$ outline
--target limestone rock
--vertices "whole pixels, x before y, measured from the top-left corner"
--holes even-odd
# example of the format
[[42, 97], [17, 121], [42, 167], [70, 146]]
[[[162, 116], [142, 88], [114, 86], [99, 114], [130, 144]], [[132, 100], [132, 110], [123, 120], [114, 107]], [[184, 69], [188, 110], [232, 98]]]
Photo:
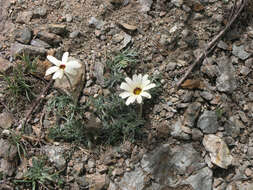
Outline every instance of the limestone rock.
[[11, 127], [14, 121], [13, 122], [13, 118], [12, 114], [11, 114], [7, 112], [4, 112], [0, 114], [0, 127], [4, 129], [7, 129]]
[[5, 59], [0, 56], [0, 73], [4, 73], [8, 72], [8, 69], [9, 71], [12, 67], [13, 66], [12, 63]]
[[46, 49], [40, 47], [36, 47], [29, 45], [24, 45], [19, 43], [16, 43], [12, 44], [11, 48], [11, 52], [12, 56], [22, 55], [23, 53], [36, 56], [45, 56], [46, 54]]
[[211, 135], [205, 135], [203, 140], [203, 144], [206, 150], [208, 151], [211, 158], [211, 162], [218, 166], [222, 168], [227, 169], [228, 166], [232, 164], [233, 157], [232, 156], [225, 142], [219, 137], [215, 135], [209, 134]]
[[66, 76], [62, 76], [64, 77], [61, 79], [56, 79], [54, 85], [55, 88], [58, 88], [62, 90], [68, 94], [72, 95], [75, 100], [77, 100], [82, 90], [85, 80], [85, 65], [81, 63], [81, 61], [76, 59], [72, 57], [69, 57], [69, 60], [76, 60], [83, 66], [77, 70], [76, 69], [77, 73], [76, 75], [71, 75], [67, 74], [72, 85], [73, 89], [70, 88], [70, 85]]

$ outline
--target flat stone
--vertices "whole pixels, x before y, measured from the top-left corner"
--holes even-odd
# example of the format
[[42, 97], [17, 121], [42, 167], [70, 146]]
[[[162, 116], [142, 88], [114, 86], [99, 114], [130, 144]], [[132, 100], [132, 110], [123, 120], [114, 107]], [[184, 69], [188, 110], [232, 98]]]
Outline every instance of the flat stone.
[[72, 22], [73, 18], [74, 17], [70, 14], [66, 14], [65, 17], [67, 22]]
[[33, 46], [37, 47], [46, 48], [44, 49], [48, 49], [52, 46], [47, 43], [39, 39], [33, 39], [30, 44]]
[[174, 123], [170, 129], [171, 130], [170, 133], [172, 136], [178, 139], [188, 140], [190, 139], [190, 135], [184, 132], [182, 128], [183, 126], [181, 120], [179, 119], [175, 124]]
[[3, 58], [0, 56], [0, 73], [6, 73], [12, 68], [13, 64], [7, 60]]
[[18, 162], [10, 161], [9, 161], [5, 159], [0, 159], [0, 172], [1, 174], [9, 176], [13, 176], [13, 175], [17, 169], [17, 165], [16, 163]]
[[66, 166], [66, 161], [63, 155], [64, 155], [64, 150], [65, 152], [64, 148], [57, 146], [45, 146], [44, 148], [43, 146], [43, 151], [47, 156], [50, 162], [51, 162], [60, 170], [64, 169]]
[[213, 96], [210, 92], [206, 91], [201, 91], [200, 94], [200, 96], [204, 98], [205, 100], [210, 101], [213, 99]]
[[80, 35], [80, 31], [78, 30], [76, 30], [74, 31], [69, 34], [69, 38], [72, 38], [73, 39], [79, 36]]
[[205, 148], [209, 153], [211, 160], [211, 162], [218, 166], [222, 168], [227, 169], [230, 164], [231, 166], [233, 158], [225, 142], [219, 137], [215, 135], [209, 134], [211, 135], [205, 135], [203, 140], [203, 144]]
[[7, 112], [4, 112], [0, 114], [0, 127], [4, 129], [7, 129], [11, 127], [14, 122], [14, 118], [13, 118], [12, 114], [11, 114]]
[[201, 108], [201, 104], [199, 102], [195, 102], [191, 104], [187, 107], [187, 108], [184, 114], [184, 117], [183, 124], [190, 127], [194, 127], [195, 123], [195, 121], [197, 118], [199, 114]]
[[57, 45], [62, 42], [62, 38], [58, 35], [44, 31], [39, 31], [37, 35], [37, 37], [41, 40], [46, 42], [51, 45]]
[[217, 47], [218, 47], [224, 50], [229, 50], [229, 46], [223, 41], [221, 39], [217, 45]]
[[0, 153], [0, 158], [3, 158], [7, 160], [8, 161], [13, 161], [17, 158], [18, 154], [18, 151], [16, 146], [12, 145], [9, 141], [2, 139], [0, 139], [0, 148], [1, 146]]
[[47, 14], [47, 8], [45, 7], [37, 7], [39, 8], [35, 8], [33, 12], [33, 16], [31, 17], [36, 18], [45, 17]]
[[194, 174], [187, 178], [183, 183], [186, 184], [190, 184], [193, 188], [195, 190], [212, 190], [213, 173], [212, 170], [207, 167], [205, 167], [201, 169]]
[[245, 66], [242, 66], [240, 72], [242, 75], [247, 76], [251, 71], [251, 69]]
[[17, 17], [16, 22], [22, 24], [28, 24], [32, 18], [33, 14], [32, 11], [22, 11], [24, 12], [19, 12]]
[[242, 60], [246, 60], [251, 54], [245, 51], [244, 49], [244, 45], [238, 46], [237, 47], [234, 43], [232, 49], [232, 54], [241, 59]]
[[192, 139], [195, 140], [201, 140], [203, 136], [203, 134], [199, 129], [193, 128], [192, 131]]
[[49, 32], [52, 33], [59, 35], [61, 35], [66, 34], [67, 30], [66, 25], [64, 24], [49, 24], [48, 27], [47, 26]]
[[183, 3], [183, 0], [172, 0], [171, 3], [173, 4], [177, 7], [181, 7]]
[[232, 117], [227, 121], [226, 121], [224, 125], [225, 131], [227, 136], [232, 136], [230, 137], [235, 138], [240, 135], [240, 126], [237, 119], [233, 117]]
[[150, 12], [151, 7], [153, 3], [153, 0], [141, 0], [139, 1], [140, 7], [140, 12], [147, 13], [149, 10]]
[[226, 92], [231, 93], [237, 88], [237, 84], [235, 76], [235, 70], [229, 58], [225, 56], [224, 56], [217, 60], [217, 61], [219, 69], [220, 75], [216, 80], [216, 85], [217, 89], [221, 92]]
[[94, 73], [93, 71], [95, 78], [96, 76], [97, 81], [96, 79], [97, 84], [102, 85], [100, 86], [104, 86], [105, 77], [104, 76], [104, 64], [103, 64], [100, 62], [96, 62], [94, 66]]
[[100, 190], [107, 189], [107, 188], [109, 184], [109, 182], [106, 177], [106, 174], [94, 174], [90, 175], [86, 175], [87, 181], [89, 183], [90, 187], [89, 189], [94, 190]]
[[31, 40], [32, 36], [32, 32], [31, 29], [30, 29], [27, 27], [24, 28], [19, 30], [18, 29], [15, 33], [15, 37], [16, 41], [17, 41], [23, 44], [29, 44]]
[[46, 49], [40, 47], [36, 47], [29, 45], [25, 45], [15, 42], [17, 43], [12, 44], [11, 48], [11, 52], [12, 56], [16, 56], [25, 54], [29, 55], [40, 56], [45, 56], [47, 52]]
[[200, 117], [197, 123], [197, 127], [201, 129], [203, 133], [209, 134], [213, 133], [216, 133], [218, 129], [219, 126], [218, 123], [217, 117], [215, 112], [213, 111], [205, 111]]

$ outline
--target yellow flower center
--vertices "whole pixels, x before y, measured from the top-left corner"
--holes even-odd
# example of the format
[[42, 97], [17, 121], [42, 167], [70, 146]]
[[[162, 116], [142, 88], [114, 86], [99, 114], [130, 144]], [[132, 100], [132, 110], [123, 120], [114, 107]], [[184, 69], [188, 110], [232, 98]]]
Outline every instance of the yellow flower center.
[[62, 64], [62, 65], [59, 66], [59, 68], [64, 70], [66, 66]]
[[141, 93], [142, 89], [138, 87], [136, 87], [133, 91], [133, 92], [135, 95], [139, 95]]

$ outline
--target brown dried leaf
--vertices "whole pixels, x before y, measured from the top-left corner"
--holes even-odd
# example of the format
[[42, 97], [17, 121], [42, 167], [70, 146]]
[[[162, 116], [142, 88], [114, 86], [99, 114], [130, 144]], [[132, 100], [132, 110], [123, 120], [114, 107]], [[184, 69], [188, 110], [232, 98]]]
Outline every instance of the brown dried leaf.
[[203, 89], [204, 85], [202, 81], [198, 79], [192, 80], [193, 79], [188, 79], [180, 86], [183, 88], [188, 89], [192, 89], [190, 90], [195, 89]]

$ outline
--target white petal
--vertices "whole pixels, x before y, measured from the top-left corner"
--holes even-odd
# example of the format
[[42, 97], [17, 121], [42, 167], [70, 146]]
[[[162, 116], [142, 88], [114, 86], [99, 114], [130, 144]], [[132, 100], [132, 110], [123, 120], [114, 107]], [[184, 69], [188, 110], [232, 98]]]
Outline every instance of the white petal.
[[58, 72], [57, 70], [53, 76], [53, 79], [57, 79], [57, 78], [61, 79], [63, 77], [64, 73], [62, 69], [59, 69]]
[[65, 64], [69, 67], [74, 68], [80, 68], [81, 66], [81, 64], [77, 61], [69, 61]]
[[142, 102], [142, 96], [140, 95], [138, 96], [137, 97], [137, 101], [140, 105]]
[[45, 76], [47, 76], [57, 71], [58, 69], [59, 71], [59, 67], [55, 66], [52, 66], [54, 67], [49, 67], [51, 68], [47, 69]]
[[150, 80], [146, 80], [142, 82], [142, 86], [144, 87], [150, 84]]
[[132, 103], [136, 100], [136, 96], [132, 96], [128, 97], [128, 98], [126, 102], [126, 105], [128, 105]]
[[129, 77], [126, 77], [125, 79], [128, 85], [131, 86], [132, 86], [133, 82]]
[[62, 57], [62, 64], [66, 64], [68, 59], [69, 53], [67, 52], [65, 52]]
[[140, 95], [150, 99], [151, 97], [152, 96], [148, 93], [144, 91], [140, 94]]
[[127, 83], [123, 82], [122, 82], [120, 86], [121, 89], [131, 92], [131, 88]]
[[72, 75], [76, 75], [77, 73], [77, 71], [69, 67], [66, 67], [64, 70], [65, 72], [71, 74]]
[[149, 75], [145, 74], [142, 79], [143, 82], [147, 80], [148, 80], [148, 76]]
[[138, 77], [135, 73], [133, 76], [133, 81], [136, 82], [138, 78]]
[[143, 90], [148, 90], [155, 87], [156, 85], [153, 83], [152, 83], [148, 85], [143, 88]]
[[54, 57], [50, 55], [48, 55], [47, 58], [48, 60], [54, 64], [54, 65], [59, 66], [61, 65], [61, 61], [60, 61]]
[[128, 92], [124, 92], [118, 95], [123, 99], [124, 99], [132, 95], [132, 94]]

